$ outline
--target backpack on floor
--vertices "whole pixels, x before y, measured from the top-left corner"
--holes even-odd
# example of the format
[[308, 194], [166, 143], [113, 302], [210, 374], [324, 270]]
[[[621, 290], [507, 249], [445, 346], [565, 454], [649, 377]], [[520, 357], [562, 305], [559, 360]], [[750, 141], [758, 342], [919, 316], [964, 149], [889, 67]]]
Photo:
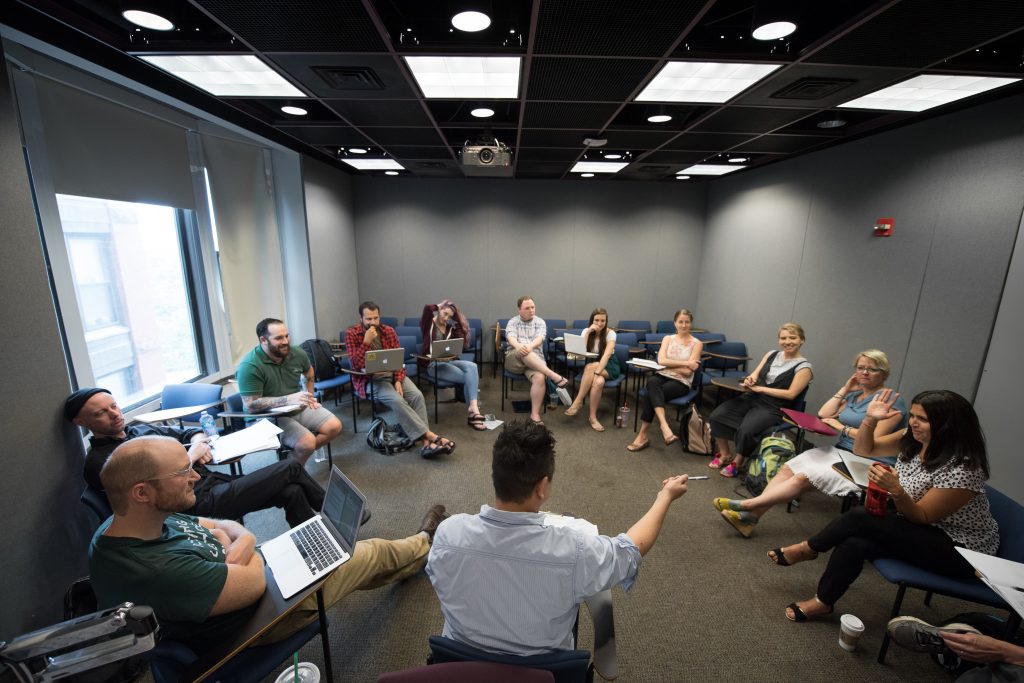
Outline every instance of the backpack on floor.
[[757, 456], [751, 459], [745, 479], [744, 484], [752, 496], [758, 496], [775, 476], [784, 464], [795, 456], [795, 446], [787, 437], [773, 434], [762, 439]]
[[713, 443], [709, 423], [703, 418], [695, 405], [691, 404], [689, 411], [684, 412], [679, 428], [680, 444], [683, 451], [699, 455], [711, 455], [713, 451]]
[[407, 450], [414, 444], [399, 424], [389, 426], [382, 418], [378, 417], [373, 420], [367, 434], [367, 445], [378, 452], [386, 455], [390, 455]]

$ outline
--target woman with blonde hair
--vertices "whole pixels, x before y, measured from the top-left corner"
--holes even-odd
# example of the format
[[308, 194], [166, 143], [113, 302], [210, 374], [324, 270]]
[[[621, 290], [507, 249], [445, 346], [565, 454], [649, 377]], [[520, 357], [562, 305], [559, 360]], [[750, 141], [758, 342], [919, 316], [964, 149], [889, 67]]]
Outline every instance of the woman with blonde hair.
[[[890, 364], [886, 353], [876, 349], [869, 349], [856, 354], [853, 363], [855, 372], [838, 391], [827, 400], [817, 412], [820, 418], [840, 434], [834, 446], [808, 450], [792, 459], [782, 467], [760, 495], [746, 500], [732, 500], [725, 498], [715, 498], [713, 503], [724, 519], [745, 537], [749, 537], [761, 517], [776, 504], [792, 501], [803, 493], [816, 488], [828, 495], [845, 495], [859, 490], [858, 486], [832, 469], [833, 465], [841, 461], [840, 451], [852, 454], [854, 441], [872, 399], [885, 389], [885, 382], [890, 373]], [[878, 439], [904, 426], [907, 409], [901, 397], [894, 404], [894, 415], [878, 422], [874, 428], [874, 436]]]
[[597, 412], [606, 380], [614, 380], [620, 376], [621, 371], [615, 351], [616, 332], [608, 328], [608, 316], [605, 308], [596, 308], [591, 313], [587, 327], [582, 333], [588, 352], [597, 353], [597, 360], [586, 364], [580, 381], [580, 388], [575, 399], [565, 412], [568, 417], [578, 414], [584, 400], [589, 396], [589, 424], [595, 431], [602, 432], [606, 430], [597, 418]]
[[[745, 458], [750, 456], [758, 449], [760, 434], [783, 419], [781, 407], [791, 407], [793, 402], [809, 384], [813, 377], [812, 365], [799, 353], [806, 340], [803, 328], [798, 324], [790, 322], [780, 326], [778, 340], [779, 350], [767, 352], [755, 369], [741, 381], [744, 393], [719, 405], [710, 416], [711, 429], [718, 451], [709, 466], [716, 469], [721, 468], [720, 474], [725, 477], [735, 477]], [[735, 457], [729, 442], [735, 442]]]

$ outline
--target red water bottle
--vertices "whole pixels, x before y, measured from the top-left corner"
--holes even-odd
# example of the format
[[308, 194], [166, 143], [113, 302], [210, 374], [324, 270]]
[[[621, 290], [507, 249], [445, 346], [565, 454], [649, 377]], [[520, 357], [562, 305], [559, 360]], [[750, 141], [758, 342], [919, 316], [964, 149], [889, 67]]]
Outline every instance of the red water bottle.
[[[881, 487], [873, 480], [869, 480], [868, 485], [867, 493], [864, 505], [867, 512], [873, 515], [881, 517], [885, 516], [889, 493], [885, 489]], [[879, 463], [879, 465], [887, 470], [891, 470], [890, 466]]]

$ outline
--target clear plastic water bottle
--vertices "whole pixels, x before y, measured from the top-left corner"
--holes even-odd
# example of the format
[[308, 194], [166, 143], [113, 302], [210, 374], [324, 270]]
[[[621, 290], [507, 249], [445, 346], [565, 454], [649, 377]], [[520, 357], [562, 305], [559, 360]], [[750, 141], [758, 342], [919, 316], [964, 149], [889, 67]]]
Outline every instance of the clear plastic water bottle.
[[219, 433], [214, 419], [209, 413], [210, 412], [203, 410], [199, 419], [199, 423], [203, 431], [209, 440], [212, 441], [219, 437]]
[[298, 378], [298, 392], [307, 392], [307, 377], [303, 373], [299, 373]]
[[618, 428], [623, 428], [627, 426], [629, 420], [630, 412], [627, 402], [625, 402], [617, 411], [614, 424]]

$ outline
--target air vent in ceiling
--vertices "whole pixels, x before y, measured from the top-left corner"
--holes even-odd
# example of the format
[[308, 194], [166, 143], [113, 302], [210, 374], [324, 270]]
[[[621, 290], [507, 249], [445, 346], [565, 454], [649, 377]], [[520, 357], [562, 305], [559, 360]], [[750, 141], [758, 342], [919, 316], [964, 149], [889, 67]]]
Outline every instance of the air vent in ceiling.
[[811, 100], [818, 100], [829, 96], [844, 89], [857, 82], [856, 80], [846, 79], [808, 77], [799, 79], [769, 96], [775, 99]]
[[340, 66], [315, 66], [311, 69], [326, 82], [328, 86], [335, 90], [352, 91], [384, 90], [384, 85], [372, 69], [368, 67], [354, 66], [350, 67]]
[[671, 166], [663, 165], [643, 165], [638, 168], [636, 172], [645, 173], [666, 173], [671, 170]]

